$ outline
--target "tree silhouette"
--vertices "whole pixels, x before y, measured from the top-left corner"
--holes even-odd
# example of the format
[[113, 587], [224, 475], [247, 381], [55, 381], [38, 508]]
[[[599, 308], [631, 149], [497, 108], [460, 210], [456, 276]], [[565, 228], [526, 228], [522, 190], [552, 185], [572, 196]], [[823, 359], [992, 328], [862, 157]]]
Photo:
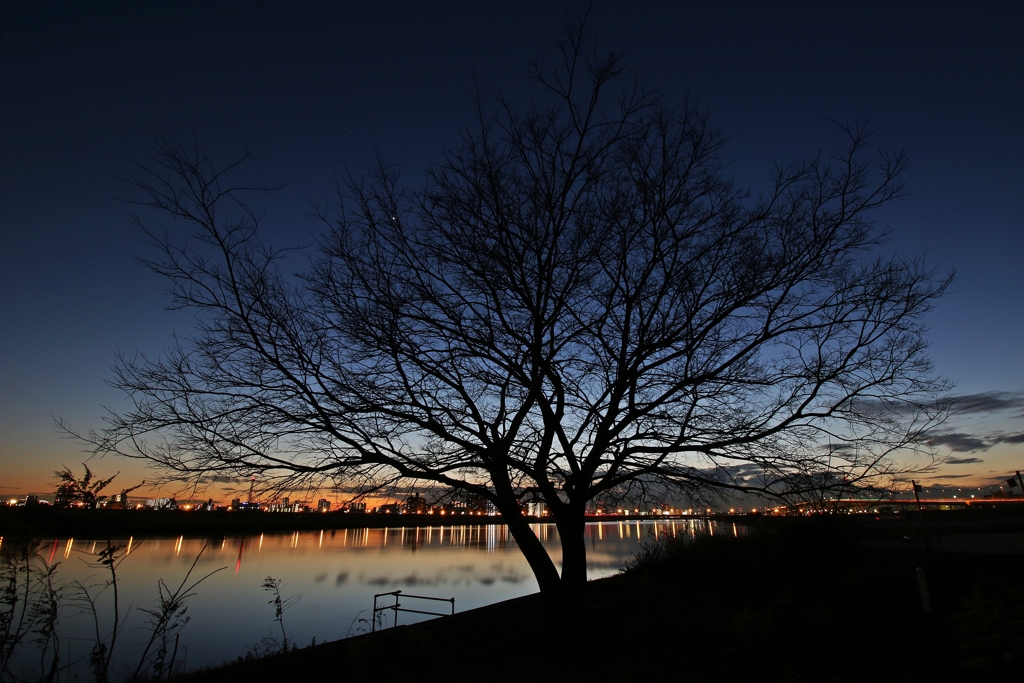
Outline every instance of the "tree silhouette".
[[[947, 385], [931, 373], [923, 318], [951, 280], [933, 276], [920, 259], [872, 255], [886, 236], [872, 222], [872, 210], [902, 196], [906, 154], [872, 153], [867, 128], [859, 123], [841, 129], [846, 141], [837, 152], [775, 166], [768, 189], [757, 195], [733, 184], [721, 155], [724, 142], [701, 107], [685, 102], [675, 107], [628, 76], [618, 54], [598, 54], [581, 24], [567, 31], [555, 66], [538, 63], [532, 71], [542, 94], [525, 109], [500, 99], [491, 112], [481, 96], [478, 123], [429, 170], [422, 186], [404, 185], [396, 168], [383, 162], [364, 177], [351, 176], [320, 214], [325, 226], [309, 268], [291, 276], [280, 267], [288, 251], [265, 244], [246, 194], [276, 187], [234, 182], [249, 153], [221, 165], [195, 144], [160, 138], [154, 158], [133, 179], [143, 206], [194, 228], [190, 240], [135, 217], [160, 254], [144, 263], [169, 280], [174, 307], [195, 312], [199, 327], [161, 358], [121, 357], [112, 383], [130, 394], [134, 408], [110, 414], [105, 430], [86, 436], [98, 451], [145, 458], [174, 477], [203, 481], [211, 475], [258, 476], [269, 486], [337, 485], [368, 489], [404, 480], [483, 496], [497, 507], [546, 593], [582, 585], [586, 578], [585, 515], [589, 502], [672, 487], [692, 497], [730, 490], [797, 498], [809, 487], [878, 485], [906, 465], [896, 454], [929, 453], [921, 434], [944, 413], [936, 399]], [[545, 501], [562, 541], [561, 576], [520, 511], [526, 497]]]
[[87, 464], [83, 463], [85, 472], [81, 478], [77, 478], [68, 467], [64, 466], [62, 470], [54, 472], [58, 485], [55, 497], [55, 505], [62, 507], [69, 507], [79, 501], [90, 509], [95, 509], [99, 501], [106, 497], [98, 494], [120, 474], [119, 472], [107, 479], [94, 480], [94, 476]]

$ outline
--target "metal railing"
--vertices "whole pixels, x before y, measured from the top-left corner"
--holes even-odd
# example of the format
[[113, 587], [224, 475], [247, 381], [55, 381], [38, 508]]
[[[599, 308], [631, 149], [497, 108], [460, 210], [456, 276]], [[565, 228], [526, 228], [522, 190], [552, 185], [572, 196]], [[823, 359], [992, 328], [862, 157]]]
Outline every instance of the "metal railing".
[[[441, 598], [408, 594], [405, 594], [400, 590], [374, 595], [373, 617], [371, 621], [371, 631], [376, 631], [378, 623], [378, 614], [386, 610], [394, 611], [394, 619], [392, 627], [397, 626], [398, 612], [405, 612], [438, 616], [455, 615], [455, 598]], [[446, 613], [412, 609], [403, 607], [400, 599], [404, 598], [433, 601], [450, 603], [451, 611]], [[384, 605], [378, 606], [378, 600], [386, 596], [394, 596], [395, 600], [394, 605]]]

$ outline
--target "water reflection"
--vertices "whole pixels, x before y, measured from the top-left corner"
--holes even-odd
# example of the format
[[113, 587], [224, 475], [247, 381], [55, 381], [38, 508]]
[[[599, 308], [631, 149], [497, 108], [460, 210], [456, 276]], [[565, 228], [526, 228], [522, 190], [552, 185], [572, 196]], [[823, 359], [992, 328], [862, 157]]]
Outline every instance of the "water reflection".
[[[274, 612], [260, 586], [267, 576], [282, 580], [284, 597], [302, 596], [284, 615], [290, 639], [303, 646], [315, 636], [318, 642], [346, 636], [359, 615], [366, 617], [375, 592], [415, 587], [423, 594], [455, 595], [457, 612], [534, 592], [537, 583], [505, 525], [448, 525], [429, 527], [370, 528], [225, 537], [210, 544], [197, 561], [195, 575], [202, 576], [219, 568], [234, 567], [234, 572], [218, 572], [199, 587], [187, 610], [192, 619], [180, 636], [188, 668], [216, 664], [241, 655], [272, 633]], [[157, 580], [177, 584], [208, 541], [204, 538], [179, 536], [173, 539], [121, 539], [127, 557], [118, 570], [119, 600], [134, 607], [117, 655], [122, 662], [132, 661], [132, 648], [140, 648], [146, 636], [141, 608], [151, 608], [157, 600]], [[665, 538], [715, 533], [706, 520], [685, 520], [600, 522], [586, 525], [589, 578], [596, 579], [615, 573], [638, 552], [641, 543]], [[96, 584], [106, 577], [89, 565], [106, 546], [106, 541], [67, 538], [48, 540], [41, 555], [49, 565], [59, 562], [58, 575], [62, 581]], [[90, 620], [67, 611], [60, 625], [68, 642], [83, 650], [70, 656], [85, 665], [88, 656]], [[560, 562], [557, 530], [552, 524], [537, 524], [532, 527], [556, 562]], [[98, 610], [108, 621], [111, 608], [109, 590], [99, 596]]]

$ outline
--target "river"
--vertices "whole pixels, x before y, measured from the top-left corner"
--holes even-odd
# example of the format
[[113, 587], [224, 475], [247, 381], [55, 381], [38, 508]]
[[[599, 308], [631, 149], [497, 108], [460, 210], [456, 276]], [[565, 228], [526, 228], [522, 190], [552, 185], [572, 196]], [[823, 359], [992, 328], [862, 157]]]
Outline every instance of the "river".
[[[538, 585], [516, 544], [503, 525], [447, 525], [421, 528], [408, 527], [266, 534], [208, 540], [200, 538], [122, 539], [114, 543], [124, 546], [117, 570], [120, 611], [127, 619], [116, 644], [113, 670], [115, 681], [134, 669], [151, 634], [144, 609], [155, 610], [159, 604], [158, 583], [161, 579], [172, 592], [179, 587], [195, 562], [186, 585], [210, 575], [195, 587], [186, 602], [188, 622], [181, 629], [176, 660], [188, 669], [213, 666], [282, 640], [281, 624], [290, 642], [303, 646], [356, 634], [368, 628], [375, 594], [397, 590], [446, 599], [454, 597], [457, 612], [535, 592]], [[99, 591], [109, 574], [94, 563], [107, 541], [60, 538], [46, 541], [36, 562], [57, 567], [55, 576], [66, 589], [60, 613], [61, 662], [74, 664], [68, 674], [84, 666], [95, 638], [92, 618], [74, 604], [72, 582], [94, 586], [102, 634], [109, 633], [113, 616], [112, 590]], [[635, 521], [590, 523], [586, 527], [589, 578], [596, 579], [615, 574], [637, 553], [643, 543], [666, 537], [706, 533], [707, 521]], [[541, 523], [534, 528], [557, 564], [560, 555], [556, 527]], [[261, 587], [269, 576], [279, 581], [284, 608], [281, 622], [275, 621], [274, 593]], [[30, 643], [23, 646], [18, 666], [34, 666], [38, 673], [38, 649]], [[450, 609], [446, 603], [424, 603], [423, 610]], [[410, 623], [424, 617], [401, 613], [398, 623]], [[388, 626], [394, 613], [385, 613]]]

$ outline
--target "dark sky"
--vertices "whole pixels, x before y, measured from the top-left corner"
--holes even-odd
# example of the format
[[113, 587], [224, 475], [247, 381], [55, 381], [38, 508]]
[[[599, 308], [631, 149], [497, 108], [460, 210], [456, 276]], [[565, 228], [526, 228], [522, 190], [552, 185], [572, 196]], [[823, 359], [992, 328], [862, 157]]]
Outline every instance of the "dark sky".
[[[410, 179], [471, 121], [474, 74], [485, 89], [525, 103], [534, 91], [525, 69], [537, 56], [553, 55], [552, 43], [566, 15], [579, 15], [582, 3], [520, 2], [510, 3], [448, 2], [307, 3], [298, 11], [279, 4], [157, 2], [114, 4], [9, 3], [0, 15], [0, 287], [0, 494], [47, 489], [51, 470], [81, 462], [80, 447], [58, 437], [50, 416], [63, 416], [80, 429], [101, 427], [102, 405], [124, 406], [124, 398], [103, 383], [117, 351], [160, 353], [174, 330], [188, 332], [190, 317], [164, 311], [163, 283], [134, 261], [148, 250], [126, 217], [131, 190], [120, 180], [152, 149], [155, 132], [197, 137], [211, 151], [229, 154], [249, 144], [262, 150], [250, 172], [264, 179], [290, 181], [287, 189], [267, 201], [267, 229], [277, 241], [308, 241], [307, 200], [322, 198], [342, 169], [360, 170], [378, 153], [401, 163]], [[936, 481], [986, 481], [1024, 467], [1024, 268], [1024, 11], [1018, 3], [720, 3], [608, 1], [594, 8], [591, 24], [603, 46], [625, 52], [627, 63], [674, 102], [688, 95], [705, 103], [730, 142], [724, 151], [738, 180], [755, 186], [765, 180], [774, 161], [827, 150], [842, 142], [831, 120], [871, 119], [879, 148], [910, 150], [909, 198], [877, 215], [893, 231], [888, 250], [924, 255], [940, 273], [955, 269], [959, 280], [931, 318], [934, 361], [975, 407], [947, 426], [936, 439], [962, 463], [947, 466]], [[131, 466], [105, 460], [94, 469], [116, 471]]]

